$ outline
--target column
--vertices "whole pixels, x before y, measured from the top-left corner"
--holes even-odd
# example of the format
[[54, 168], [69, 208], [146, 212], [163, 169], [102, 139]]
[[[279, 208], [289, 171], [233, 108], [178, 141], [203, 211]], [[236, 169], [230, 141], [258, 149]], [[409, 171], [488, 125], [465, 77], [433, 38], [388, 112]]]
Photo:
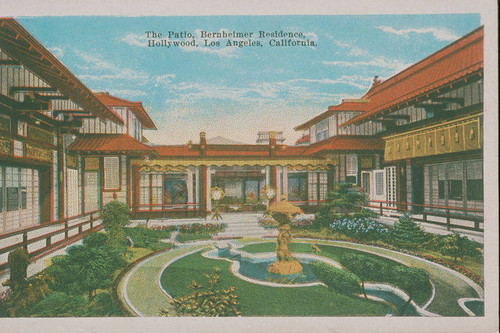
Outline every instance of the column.
[[199, 194], [200, 202], [200, 211], [205, 214], [208, 210], [207, 203], [207, 167], [203, 165], [199, 167], [199, 182], [200, 196]]
[[283, 177], [283, 185], [282, 192], [285, 196], [288, 201], [288, 167], [284, 166], [282, 169]]
[[[193, 173], [191, 169], [189, 168], [187, 168], [186, 173], [186, 177], [187, 197], [187, 201], [190, 205], [191, 204], [194, 202], [193, 183]], [[191, 208], [191, 206], [188, 206], [188, 208]]]

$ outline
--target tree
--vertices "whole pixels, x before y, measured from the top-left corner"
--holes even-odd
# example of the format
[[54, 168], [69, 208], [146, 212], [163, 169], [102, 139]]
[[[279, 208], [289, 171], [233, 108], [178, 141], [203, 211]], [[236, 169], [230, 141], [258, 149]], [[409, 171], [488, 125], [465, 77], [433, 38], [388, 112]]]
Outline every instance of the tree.
[[403, 214], [394, 225], [393, 233], [394, 239], [399, 244], [407, 246], [418, 246], [422, 244], [426, 241], [426, 236], [421, 226], [414, 222], [413, 218], [412, 218], [407, 214]]
[[448, 256], [453, 257], [455, 262], [456, 262], [458, 258], [462, 258], [467, 255], [473, 256], [480, 253], [479, 243], [469, 240], [466, 236], [461, 236], [456, 232], [441, 239], [440, 244], [441, 242], [440, 253]]
[[126, 245], [126, 235], [123, 229], [129, 222], [129, 210], [126, 204], [116, 200], [114, 200], [105, 205], [102, 210], [101, 214], [102, 222], [105, 227], [106, 232], [108, 233], [109, 241], [111, 246], [124, 248]]
[[401, 309], [402, 314], [406, 308], [417, 294], [427, 288], [429, 284], [429, 274], [426, 270], [418, 268], [403, 266], [397, 266], [392, 269], [391, 275], [391, 279], [393, 283], [402, 289], [408, 294], [409, 298], [406, 302]]
[[321, 204], [315, 216], [315, 223], [322, 227], [327, 227], [336, 218], [349, 216], [354, 217], [365, 217], [374, 215], [372, 212], [364, 208], [367, 202], [366, 195], [362, 192], [355, 190], [350, 183], [341, 182], [337, 184], [334, 191], [328, 193], [327, 197], [324, 203]]
[[345, 254], [342, 258], [342, 264], [353, 273], [358, 276], [361, 281], [361, 288], [366, 299], [367, 297], [365, 287], [365, 281], [370, 280], [378, 280], [379, 276], [385, 271], [386, 267], [380, 263], [364, 255], [351, 254]]
[[49, 274], [55, 279], [50, 288], [54, 290], [76, 295], [84, 292], [88, 292], [89, 302], [92, 302], [96, 289], [106, 288], [110, 286], [112, 282], [114, 272], [125, 264], [125, 261], [118, 250], [108, 245], [106, 235], [102, 233], [94, 233], [89, 235], [85, 238], [82, 246], [76, 246], [68, 249], [68, 255], [59, 256], [52, 259], [52, 264], [48, 269]]

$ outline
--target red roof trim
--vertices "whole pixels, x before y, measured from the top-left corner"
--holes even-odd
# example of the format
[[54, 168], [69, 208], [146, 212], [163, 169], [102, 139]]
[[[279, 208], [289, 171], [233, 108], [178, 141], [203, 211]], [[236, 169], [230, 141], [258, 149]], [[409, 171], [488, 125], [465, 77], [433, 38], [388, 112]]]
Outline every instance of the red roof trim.
[[109, 94], [104, 92], [96, 92], [95, 95], [101, 102], [105, 104], [109, 107], [128, 107], [134, 113], [141, 123], [144, 128], [151, 129], [157, 129], [154, 123], [140, 101], [129, 101]]
[[309, 146], [305, 152], [306, 155], [310, 155], [325, 151], [364, 151], [368, 150], [373, 151], [373, 150], [382, 151], [384, 148], [384, 143], [382, 139], [369, 136], [362, 136], [342, 135], [340, 136], [335, 136], [330, 138], [313, 144]]
[[74, 142], [69, 145], [67, 149], [69, 151], [92, 152], [102, 153], [109, 152], [123, 152], [150, 153], [155, 151], [152, 148], [144, 144], [132, 137], [126, 134], [88, 134], [76, 138]]
[[[117, 123], [123, 124], [123, 119], [112, 110], [98, 100], [90, 90], [74, 75], [53, 55], [16, 21], [11, 18], [1, 18], [0, 32], [7, 36], [0, 38], [0, 47], [10, 56], [21, 61], [24, 64], [34, 73], [52, 86], [60, 90], [63, 95], [71, 99], [87, 111], [103, 119], [108, 118]], [[28, 44], [30, 48], [20, 45], [21, 41]], [[16, 33], [15, 42], [9, 39], [14, 39], [11, 32]]]

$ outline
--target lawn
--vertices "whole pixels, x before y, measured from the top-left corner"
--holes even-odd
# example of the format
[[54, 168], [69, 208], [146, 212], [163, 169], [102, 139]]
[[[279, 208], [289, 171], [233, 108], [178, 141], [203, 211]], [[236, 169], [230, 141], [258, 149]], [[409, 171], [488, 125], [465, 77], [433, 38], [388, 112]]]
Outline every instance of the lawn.
[[214, 267], [221, 268], [221, 287], [227, 287], [234, 286], [240, 302], [243, 316], [385, 316], [390, 308], [385, 304], [364, 299], [337, 294], [322, 286], [289, 288], [280, 288], [263, 286], [243, 281], [233, 275], [230, 271], [230, 263], [226, 261], [203, 258], [200, 253], [195, 253], [175, 262], [166, 268], [161, 277], [161, 282], [165, 289], [174, 297], [182, 296], [193, 292], [186, 286], [193, 280], [203, 285], [207, 281], [203, 274], [211, 273]]
[[[369, 253], [340, 247], [325, 245], [317, 245], [321, 249], [321, 253], [313, 252], [311, 247], [311, 243], [290, 243], [289, 248], [292, 253], [307, 253], [320, 255], [334, 260], [342, 264], [342, 256], [349, 253], [355, 254], [359, 254], [367, 256], [374, 260], [386, 265], [390, 268], [401, 264], [395, 261]], [[266, 252], [275, 252], [275, 242], [268, 242], [267, 243], [249, 244], [240, 249], [251, 253]], [[427, 289], [416, 295], [414, 302], [420, 305], [424, 305], [431, 296], [432, 290], [430, 283]]]

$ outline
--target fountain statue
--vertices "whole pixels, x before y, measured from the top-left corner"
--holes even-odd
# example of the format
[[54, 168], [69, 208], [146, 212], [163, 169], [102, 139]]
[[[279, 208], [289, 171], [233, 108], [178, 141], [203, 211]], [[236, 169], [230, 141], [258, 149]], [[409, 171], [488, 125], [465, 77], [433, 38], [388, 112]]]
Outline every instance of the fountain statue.
[[293, 217], [295, 215], [302, 213], [301, 209], [287, 201], [286, 197], [282, 196], [281, 201], [271, 205], [268, 210], [272, 216], [278, 223], [279, 233], [277, 239], [277, 244], [276, 248], [277, 260], [270, 265], [267, 270], [273, 274], [285, 275], [294, 274], [302, 271], [302, 266], [297, 259], [292, 256], [288, 248], [288, 245], [292, 239], [292, 235], [290, 225], [290, 221]]

